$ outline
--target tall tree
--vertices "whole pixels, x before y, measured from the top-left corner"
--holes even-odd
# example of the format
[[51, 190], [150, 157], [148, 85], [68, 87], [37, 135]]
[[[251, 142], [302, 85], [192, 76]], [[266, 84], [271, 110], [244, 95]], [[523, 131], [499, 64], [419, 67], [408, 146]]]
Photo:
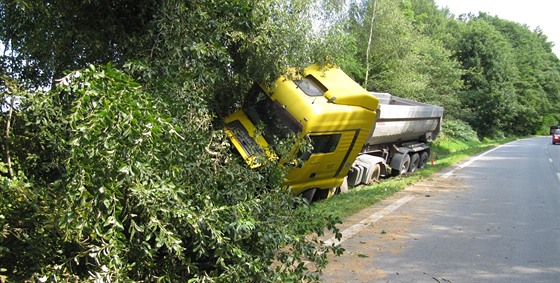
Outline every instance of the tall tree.
[[456, 57], [461, 63], [463, 68], [466, 72], [463, 78], [468, 87], [463, 97], [464, 108], [471, 113], [463, 117], [483, 136], [504, 135], [524, 135], [537, 133], [543, 126], [544, 120], [550, 110], [550, 103], [558, 94], [558, 58], [552, 53], [550, 44], [542, 34], [537, 30], [533, 32], [526, 26], [482, 13], [477, 16], [473, 15], [462, 15], [459, 21], [460, 25], [455, 30], [455, 41]]
[[[12, 32], [2, 34], [9, 51], [5, 54], [10, 74], [27, 82], [30, 87], [49, 85], [62, 69], [115, 60], [128, 74], [110, 65], [81, 69], [64, 76], [49, 92], [30, 95], [11, 145], [19, 150], [15, 176], [29, 176], [33, 182], [15, 184], [1, 175], [1, 184], [11, 184], [0, 192], [0, 243], [1, 279], [8, 275], [8, 280], [159, 281], [241, 282], [246, 281], [316, 281], [331, 248], [322, 246], [316, 238], [307, 238], [310, 232], [321, 234], [325, 227], [333, 228], [335, 219], [290, 209], [302, 203], [281, 185], [282, 170], [272, 163], [258, 171], [247, 170], [229, 151], [217, 117], [237, 106], [253, 81], [267, 81], [290, 66], [300, 66], [316, 61], [331, 62], [326, 56], [340, 50], [327, 35], [338, 35], [336, 29], [314, 30], [313, 19], [320, 1], [189, 1], [169, 0], [151, 3], [152, 13], [147, 10], [138, 34], [112, 22], [114, 15], [103, 24], [103, 3], [95, 2], [39, 2], [31, 1], [2, 2], [3, 21], [20, 17], [26, 20], [4, 30]], [[36, 39], [28, 34], [43, 31], [37, 24], [58, 22], [44, 28], [48, 39]], [[89, 10], [101, 19], [90, 22], [73, 19]], [[38, 79], [21, 71], [27, 68], [46, 73]], [[62, 27], [72, 31], [88, 31], [74, 39]], [[68, 58], [60, 57], [57, 48], [67, 47]], [[314, 263], [316, 269], [309, 270], [306, 261]], [[311, 219], [312, 223], [298, 221], [299, 217]], [[104, 42], [104, 38], [115, 39], [118, 43]], [[62, 32], [60, 42], [52, 39]], [[3, 205], [17, 202], [16, 206]]]
[[[445, 107], [452, 113], [456, 113], [460, 109], [457, 94], [462, 86], [461, 79], [461, 71], [457, 62], [452, 59], [451, 52], [444, 48], [442, 41], [438, 38], [434, 37], [428, 32], [431, 28], [427, 13], [439, 15], [445, 24], [444, 17], [432, 1], [427, 1], [424, 6], [412, 1], [389, 1], [377, 0], [373, 6], [373, 1], [355, 2], [350, 11], [351, 17], [350, 21], [351, 31], [360, 43], [357, 56], [360, 61], [369, 63], [370, 67], [363, 63], [364, 68], [367, 68], [372, 77], [365, 83], [366, 87], [372, 90], [392, 93], [392, 94], [425, 102], [438, 104]], [[364, 81], [364, 72], [355, 74], [359, 81]], [[377, 10], [372, 12], [375, 5]], [[436, 28], [444, 29], [440, 25]], [[367, 53], [371, 53], [370, 60]]]
[[448, 10], [440, 10], [436, 5], [434, 0], [415, 0], [411, 2], [411, 8], [414, 14], [413, 23], [415, 30], [423, 35], [424, 40], [420, 40], [417, 45], [422, 62], [418, 67], [417, 72], [424, 74], [427, 80], [425, 87], [420, 93], [418, 99], [421, 101], [436, 104], [442, 106], [446, 109], [446, 118], [457, 118], [461, 117], [462, 108], [459, 95], [465, 86], [461, 78], [463, 73], [459, 63], [453, 56], [454, 52], [450, 43], [455, 40], [453, 34], [456, 27], [456, 21], [451, 16]]
[[367, 70], [363, 72], [364, 76], [357, 79], [365, 83], [365, 72], [371, 74], [366, 85], [364, 85], [367, 89], [388, 91], [395, 92], [395, 85], [400, 85], [399, 81], [408, 75], [411, 75], [409, 66], [406, 58], [412, 54], [412, 44], [415, 34], [413, 33], [411, 24], [404, 15], [401, 10], [400, 1], [375, 0], [377, 1], [370, 1], [356, 2], [351, 9], [351, 13], [353, 24], [350, 31], [358, 38], [358, 52], [357, 56]]
[[502, 134], [506, 126], [510, 124], [513, 119], [511, 110], [516, 106], [515, 88], [514, 83], [517, 79], [519, 73], [515, 65], [511, 64], [515, 59], [513, 49], [509, 41], [492, 26], [485, 21], [476, 19], [471, 19], [466, 22], [457, 47], [457, 57], [465, 71], [463, 78], [467, 88], [462, 98], [467, 112], [464, 118], [477, 131], [480, 136], [493, 136]]
[[502, 35], [508, 39], [515, 51], [514, 55], [515, 59], [514, 63], [519, 71], [518, 77], [514, 77], [516, 101], [517, 105], [512, 111], [515, 116], [514, 121], [508, 128], [513, 134], [518, 135], [536, 134], [546, 114], [558, 111], [550, 102], [558, 98], [559, 92], [558, 93], [559, 85], [558, 70], [550, 72], [555, 69], [547, 67], [557, 65], [558, 59], [554, 60], [550, 44], [538, 29], [532, 32], [528, 27], [517, 23], [482, 14], [480, 18], [494, 26]]
[[91, 63], [123, 62], [127, 57], [128, 53], [135, 50], [134, 45], [130, 44], [130, 39], [145, 33], [147, 26], [161, 1], [151, 0], [84, 1], [80, 2], [70, 1], [50, 1], [24, 0], [22, 1], [0, 1], [0, 40], [5, 46], [5, 50], [0, 61], [4, 68], [31, 87], [51, 86], [54, 79], [61, 78], [65, 71], [84, 67]]

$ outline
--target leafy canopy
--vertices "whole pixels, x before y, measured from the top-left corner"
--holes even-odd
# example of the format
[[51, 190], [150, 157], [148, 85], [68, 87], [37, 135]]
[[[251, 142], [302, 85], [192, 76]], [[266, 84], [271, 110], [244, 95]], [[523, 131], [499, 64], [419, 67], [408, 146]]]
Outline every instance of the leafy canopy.
[[[3, 230], [0, 254], [9, 278], [16, 280], [28, 278], [55, 280], [62, 278], [110, 280], [216, 281], [255, 281], [317, 280], [317, 271], [325, 267], [328, 248], [321, 245], [316, 237], [308, 238], [310, 231], [322, 235], [324, 226], [333, 227], [334, 220], [310, 215], [308, 210], [292, 210], [301, 201], [280, 187], [280, 178], [263, 181], [263, 175], [232, 162], [220, 139], [207, 136], [216, 132], [204, 131], [208, 125], [194, 123], [174, 124], [172, 119], [164, 113], [167, 106], [163, 101], [148, 94], [130, 77], [110, 66], [89, 68], [71, 73], [62, 79], [56, 90], [37, 96], [27, 111], [37, 113], [53, 108], [59, 115], [28, 121], [29, 124], [54, 125], [58, 127], [37, 127], [40, 144], [57, 145], [63, 153], [57, 180], [49, 184], [16, 183], [3, 179], [10, 184], [2, 189], [3, 200], [16, 201], [18, 206], [3, 206], [0, 211]], [[268, 176], [274, 177], [276, 166], [270, 164]], [[313, 223], [296, 221], [300, 219], [316, 219]], [[315, 262], [313, 269], [307, 266], [305, 261]], [[21, 269], [19, 264], [24, 262], [30, 267]]]

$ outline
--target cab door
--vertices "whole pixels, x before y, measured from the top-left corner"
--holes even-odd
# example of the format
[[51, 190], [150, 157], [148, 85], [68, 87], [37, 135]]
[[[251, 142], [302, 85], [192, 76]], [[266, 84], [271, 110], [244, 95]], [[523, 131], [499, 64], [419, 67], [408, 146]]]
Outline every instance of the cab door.
[[[351, 166], [352, 162], [348, 161], [351, 153], [354, 148], [356, 140], [358, 136], [359, 130], [349, 130], [337, 132], [320, 132], [307, 134], [311, 141], [312, 151], [305, 153], [300, 153], [299, 159], [302, 163], [299, 167], [295, 167], [290, 170], [286, 176], [286, 184], [289, 185], [324, 181], [328, 179], [338, 178], [345, 175]], [[312, 183], [305, 186], [312, 187]]]

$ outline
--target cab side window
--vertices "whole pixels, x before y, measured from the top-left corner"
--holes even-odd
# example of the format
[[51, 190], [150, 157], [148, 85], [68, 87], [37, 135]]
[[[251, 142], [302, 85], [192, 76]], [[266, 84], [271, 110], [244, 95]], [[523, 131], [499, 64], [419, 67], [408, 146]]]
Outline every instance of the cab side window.
[[303, 161], [308, 160], [311, 154], [319, 154], [330, 153], [335, 151], [341, 138], [341, 134], [330, 134], [326, 135], [313, 135], [309, 136], [312, 147], [313, 148], [311, 152], [300, 152], [299, 156]]
[[319, 153], [328, 153], [333, 152], [335, 151], [340, 139], [341, 135], [339, 134], [330, 134], [332, 135], [327, 135], [311, 136], [311, 141], [313, 148], [312, 154]]

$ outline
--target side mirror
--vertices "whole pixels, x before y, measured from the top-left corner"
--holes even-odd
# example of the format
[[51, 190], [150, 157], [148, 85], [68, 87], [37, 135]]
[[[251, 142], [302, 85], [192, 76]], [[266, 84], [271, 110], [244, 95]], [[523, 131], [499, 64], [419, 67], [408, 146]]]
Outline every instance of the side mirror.
[[310, 158], [311, 154], [311, 152], [302, 152], [300, 156], [300, 159], [304, 161], [306, 161]]

